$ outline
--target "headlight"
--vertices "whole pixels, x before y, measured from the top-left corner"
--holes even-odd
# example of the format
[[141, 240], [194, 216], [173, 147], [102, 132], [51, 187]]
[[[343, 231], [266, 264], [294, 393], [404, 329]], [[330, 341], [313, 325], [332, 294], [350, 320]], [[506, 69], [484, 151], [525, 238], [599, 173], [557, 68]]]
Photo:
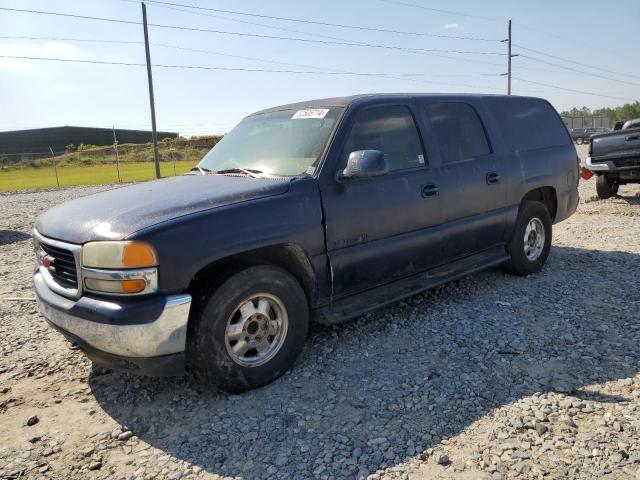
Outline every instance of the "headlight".
[[157, 257], [155, 251], [151, 246], [144, 242], [134, 241], [105, 241], [103, 242], [92, 242], [85, 244], [82, 248], [82, 266], [87, 267], [114, 269], [144, 268], [157, 266]]
[[152, 246], [144, 242], [134, 241], [106, 241], [104, 242], [92, 242], [85, 244], [82, 248], [82, 274], [84, 289], [91, 292], [120, 295], [143, 294], [154, 293], [157, 289], [157, 268], [158, 262], [156, 253]]

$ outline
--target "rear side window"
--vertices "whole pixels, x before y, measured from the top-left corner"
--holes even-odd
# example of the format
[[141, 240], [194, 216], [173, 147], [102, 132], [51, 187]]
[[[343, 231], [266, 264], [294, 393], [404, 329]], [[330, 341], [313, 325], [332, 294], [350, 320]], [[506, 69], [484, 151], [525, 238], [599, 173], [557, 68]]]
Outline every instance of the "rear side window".
[[496, 97], [484, 99], [502, 132], [504, 139], [511, 150], [520, 151], [566, 145], [572, 143], [561, 119], [551, 105], [542, 100], [527, 98], [515, 98]]
[[491, 152], [484, 128], [479, 117], [471, 105], [458, 102], [443, 102], [445, 103], [426, 104], [424, 108], [432, 129], [438, 141], [443, 161], [445, 163], [477, 157], [488, 154]]
[[390, 171], [408, 169], [423, 166], [425, 162], [420, 138], [412, 114], [406, 106], [384, 106], [367, 108], [357, 114], [354, 123], [343, 148], [343, 164], [346, 164], [347, 157], [351, 152], [361, 150], [381, 150], [384, 154]]

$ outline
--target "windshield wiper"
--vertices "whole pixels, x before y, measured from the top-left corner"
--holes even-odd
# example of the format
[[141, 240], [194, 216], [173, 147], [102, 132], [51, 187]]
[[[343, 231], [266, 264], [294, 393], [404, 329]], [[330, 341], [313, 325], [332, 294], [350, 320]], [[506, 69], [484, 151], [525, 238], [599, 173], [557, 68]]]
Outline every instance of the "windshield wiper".
[[202, 167], [197, 166], [191, 169], [190, 168], [190, 172], [198, 172], [203, 175], [206, 175], [207, 173], [211, 173], [211, 170], [203, 167]]
[[240, 167], [236, 167], [234, 168], [230, 168], [217, 171], [213, 173], [220, 174], [239, 173], [243, 173], [253, 178], [259, 178], [259, 175], [263, 173], [261, 170], [251, 169], [247, 169]]

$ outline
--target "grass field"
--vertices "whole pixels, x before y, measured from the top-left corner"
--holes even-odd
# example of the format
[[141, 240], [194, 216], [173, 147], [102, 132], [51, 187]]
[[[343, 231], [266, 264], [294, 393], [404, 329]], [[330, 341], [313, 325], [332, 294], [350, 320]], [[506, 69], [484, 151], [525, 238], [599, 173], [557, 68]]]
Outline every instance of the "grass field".
[[[10, 191], [28, 189], [53, 188], [57, 187], [55, 174], [53, 166], [41, 166], [36, 168], [32, 167], [14, 168], [0, 171], [0, 191]], [[80, 166], [76, 165], [65, 165], [57, 167], [60, 187], [69, 186], [118, 183], [118, 177], [115, 163]], [[155, 168], [153, 162], [121, 162], [120, 167], [120, 175], [122, 183], [148, 180], [155, 178]], [[164, 177], [183, 174], [191, 169], [198, 162], [193, 160], [175, 161], [175, 173], [173, 162], [161, 162], [161, 175]]]
[[[75, 150], [55, 156], [60, 187], [118, 183], [118, 176], [113, 145], [100, 147], [79, 148]], [[2, 166], [0, 170], [0, 191], [11, 191], [28, 189], [57, 188], [56, 177], [52, 159], [47, 157], [35, 159], [26, 158], [12, 162], [1, 154]], [[158, 150], [162, 177], [184, 174], [195, 166], [217, 141], [221, 137], [211, 137], [207, 139], [200, 139], [159, 143]], [[119, 149], [120, 178], [122, 183], [155, 179], [155, 173], [153, 148], [152, 144], [120, 144]]]

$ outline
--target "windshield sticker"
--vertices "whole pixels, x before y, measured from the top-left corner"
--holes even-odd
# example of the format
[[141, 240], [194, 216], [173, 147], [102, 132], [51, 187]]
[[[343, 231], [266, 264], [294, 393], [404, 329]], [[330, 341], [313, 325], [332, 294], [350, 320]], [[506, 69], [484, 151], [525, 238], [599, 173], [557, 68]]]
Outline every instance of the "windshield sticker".
[[297, 111], [293, 116], [292, 119], [322, 119], [326, 116], [330, 109], [305, 109]]

